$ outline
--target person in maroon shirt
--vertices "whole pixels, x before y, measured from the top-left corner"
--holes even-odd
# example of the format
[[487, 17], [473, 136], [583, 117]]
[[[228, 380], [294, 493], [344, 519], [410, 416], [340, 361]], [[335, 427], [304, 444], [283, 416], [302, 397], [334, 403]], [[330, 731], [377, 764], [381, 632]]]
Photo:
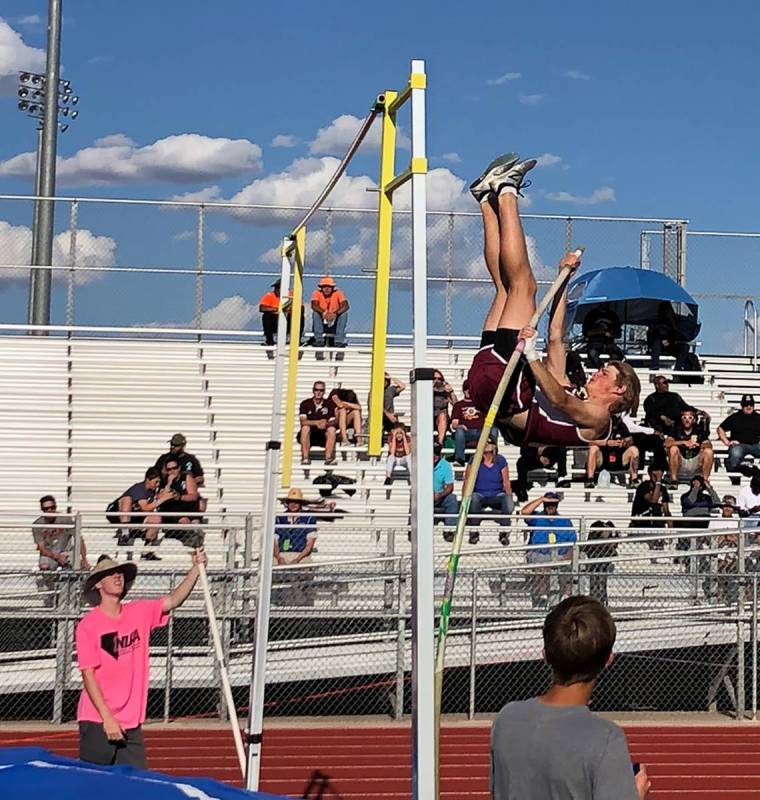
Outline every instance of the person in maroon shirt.
[[299, 407], [300, 429], [298, 439], [301, 446], [302, 459], [300, 463], [307, 465], [311, 463], [310, 452], [312, 445], [323, 446], [325, 453], [325, 465], [335, 464], [336, 427], [336, 408], [330, 399], [325, 397], [326, 386], [324, 382], [318, 381], [313, 384], [312, 397], [301, 402]]
[[[468, 444], [477, 444], [484, 423], [485, 417], [470, 398], [469, 383], [466, 379], [463, 384], [463, 399], [455, 403], [452, 410], [450, 426], [454, 433], [455, 448], [454, 453], [454, 460], [460, 467], [465, 465], [465, 450]], [[496, 437], [496, 430], [492, 434]]]

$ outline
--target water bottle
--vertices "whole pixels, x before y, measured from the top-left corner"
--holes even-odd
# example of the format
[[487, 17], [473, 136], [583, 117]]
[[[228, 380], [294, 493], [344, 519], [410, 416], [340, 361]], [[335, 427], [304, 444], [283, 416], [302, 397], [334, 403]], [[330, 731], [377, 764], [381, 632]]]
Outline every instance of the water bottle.
[[611, 476], [609, 472], [605, 469], [600, 471], [597, 481], [597, 488], [604, 489], [608, 489], [611, 484]]

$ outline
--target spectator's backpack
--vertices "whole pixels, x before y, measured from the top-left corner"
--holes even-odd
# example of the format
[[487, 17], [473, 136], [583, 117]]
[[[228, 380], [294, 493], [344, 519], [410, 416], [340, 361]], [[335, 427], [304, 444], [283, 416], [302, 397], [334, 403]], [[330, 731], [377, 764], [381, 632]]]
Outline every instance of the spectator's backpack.
[[356, 488], [347, 488], [356, 483], [355, 479], [345, 476], [332, 473], [324, 473], [314, 478], [312, 482], [315, 485], [326, 485], [326, 488], [319, 488], [319, 494], [323, 497], [330, 497], [337, 488], [341, 487], [343, 492], [350, 497], [356, 493]]
[[119, 503], [120, 497], [110, 502], [105, 509], [107, 521], [112, 524], [120, 524]]

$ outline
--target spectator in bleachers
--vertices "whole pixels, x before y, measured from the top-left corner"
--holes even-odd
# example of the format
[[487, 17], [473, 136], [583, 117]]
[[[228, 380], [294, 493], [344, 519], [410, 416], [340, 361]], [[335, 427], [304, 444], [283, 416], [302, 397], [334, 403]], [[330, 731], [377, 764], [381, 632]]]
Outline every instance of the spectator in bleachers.
[[[667, 518], [671, 516], [669, 507], [670, 497], [667, 489], [663, 484], [664, 472], [653, 464], [648, 467], [649, 478], [641, 483], [636, 490], [634, 497], [631, 513], [630, 527], [644, 530], [633, 535], [640, 536], [650, 536], [646, 531], [650, 529], [659, 530], [672, 527], [672, 522]], [[650, 550], [662, 550], [664, 546], [664, 540], [657, 538], [655, 533], [652, 538], [647, 540], [647, 544]], [[635, 519], [643, 516], [646, 519]]]
[[[109, 518], [122, 526], [117, 533], [119, 546], [130, 546], [138, 534], [143, 536], [146, 547], [157, 547], [161, 517], [158, 511], [165, 502], [176, 498], [176, 493], [170, 488], [160, 489], [161, 473], [153, 466], [146, 471], [144, 480], [129, 487], [117, 500], [119, 516]], [[153, 550], [142, 553], [141, 559], [149, 560], [161, 560]], [[135, 516], [142, 513], [148, 516]]]
[[331, 337], [335, 347], [342, 348], [346, 346], [346, 332], [348, 316], [349, 303], [343, 292], [337, 288], [335, 280], [330, 276], [323, 276], [311, 297], [311, 301], [314, 341], [315, 347], [324, 347], [326, 342], [325, 336]]
[[[465, 465], [465, 451], [467, 446], [477, 444], [484, 423], [485, 417], [470, 399], [469, 390], [469, 384], [466, 379], [463, 384], [463, 399], [454, 403], [451, 414], [450, 426], [453, 432], [455, 445], [454, 454], [454, 460], [460, 467]], [[493, 428], [492, 437], [496, 437], [497, 432]]]
[[[506, 515], [511, 515], [514, 507], [508, 464], [505, 458], [498, 453], [498, 447], [494, 440], [489, 439], [483, 451], [483, 457], [477, 473], [471, 498], [470, 513], [474, 516], [467, 521], [468, 525], [479, 526], [481, 522], [480, 514], [486, 509], [496, 511], [500, 515], [496, 521], [502, 528], [499, 534], [500, 543], [505, 546], [509, 544], [509, 532], [503, 529], [510, 525], [511, 521]], [[479, 532], [470, 530], [469, 543], [476, 544], [479, 540]], [[465, 471], [464, 482], [467, 482], [472, 460], [471, 458]]]
[[620, 537], [620, 533], [612, 521], [597, 520], [589, 527], [588, 541], [596, 544], [586, 546], [583, 551], [588, 559], [607, 559], [596, 563], [587, 564], [586, 570], [590, 573], [589, 584], [589, 594], [605, 606], [608, 604], [608, 577], [615, 570], [615, 566], [611, 559], [617, 558], [618, 546], [616, 542]]
[[[740, 529], [740, 520], [738, 515], [737, 500], [733, 495], [725, 494], [721, 501], [721, 516], [710, 520], [708, 527], [710, 531], [719, 532], [720, 536], [710, 539], [709, 549], [729, 549], [734, 551], [719, 553], [716, 558], [717, 571], [721, 576], [726, 576], [737, 572], [737, 557], [738, 537]], [[736, 580], [732, 580], [727, 577], [719, 577], [715, 582], [715, 595], [718, 602], [736, 602], [738, 595], [738, 588]], [[709, 576], [705, 581], [707, 585], [706, 593], [711, 596], [712, 592]]]
[[286, 513], [276, 516], [275, 523], [274, 559], [276, 564], [290, 564], [310, 561], [317, 537], [316, 519], [312, 514], [304, 513], [303, 507], [313, 502], [304, 498], [303, 491], [299, 488], [291, 488], [286, 497], [281, 497], [280, 501], [284, 504]]
[[[557, 515], [561, 498], [560, 493], [548, 492], [523, 506], [519, 513], [526, 517], [525, 522], [531, 530], [529, 541], [529, 545], [543, 545], [561, 543], [572, 545], [578, 540], [571, 519]], [[557, 548], [536, 548], [527, 552], [526, 559], [529, 564], [544, 565], [531, 573], [528, 578], [532, 603], [534, 607], [545, 606], [549, 601], [552, 564], [558, 562], [569, 562], [572, 557], [572, 546]], [[568, 594], [572, 586], [572, 576], [567, 570], [557, 572], [559, 584], [558, 593], [560, 599]], [[543, 504], [542, 515], [537, 515], [537, 508]]]
[[610, 436], [603, 440], [591, 441], [588, 452], [585, 487], [592, 489], [595, 485], [595, 476], [598, 470], [606, 470], [611, 473], [628, 470], [629, 476], [629, 485], [632, 489], [638, 486], [639, 450], [633, 443], [633, 438], [619, 419], [613, 418]]
[[404, 425], [398, 422], [390, 432], [387, 439], [388, 452], [388, 456], [386, 464], [386, 475], [384, 483], [386, 486], [392, 484], [394, 470], [401, 467], [411, 474], [411, 448], [412, 440]]
[[[55, 580], [51, 575], [58, 570], [72, 568], [74, 564], [74, 544], [75, 540], [74, 519], [70, 516], [57, 514], [57, 504], [53, 495], [45, 495], [39, 500], [42, 513], [32, 524], [33, 539], [39, 555], [38, 565], [41, 574], [38, 583], [39, 588], [45, 592], [45, 605], [54, 605]], [[89, 569], [86, 546], [82, 537], [80, 558], [82, 570]]]
[[[278, 316], [280, 305], [280, 298], [281, 280], [277, 279], [271, 286], [271, 290], [262, 296], [259, 303], [259, 310], [262, 315], [262, 325], [264, 336], [264, 344], [270, 346], [274, 345], [276, 338], [278, 323]], [[286, 317], [289, 331], [291, 319], [292, 302], [293, 290], [289, 290], [289, 298], [283, 305], [283, 311]], [[300, 331], [302, 337], [304, 332], [304, 309], [302, 304], [301, 309]]]
[[532, 487], [532, 483], [527, 479], [530, 471], [540, 469], [549, 469], [556, 465], [557, 475], [556, 484], [557, 488], [569, 487], [571, 483], [567, 475], [567, 448], [563, 447], [542, 445], [538, 447], [528, 446], [521, 446], [520, 453], [516, 466], [517, 470], [517, 480], [513, 484], [515, 496], [519, 502], [526, 502], [528, 498], [528, 492]]
[[[170, 450], [157, 458], [155, 468], [161, 471], [166, 460], [172, 457], [177, 458], [181, 475], [191, 474], [197, 489], [203, 488], [205, 481], [204, 471], [198, 458], [185, 450], [187, 439], [182, 433], [175, 433], [169, 441]], [[201, 514], [205, 513], [207, 506], [207, 499], [199, 495], [198, 503]]]
[[551, 610], [543, 623], [543, 656], [552, 672], [552, 685], [543, 696], [506, 704], [494, 721], [491, 736], [491, 800], [551, 800], [555, 798], [646, 800], [651, 785], [644, 766], [634, 775], [624, 732], [613, 722], [596, 716], [587, 709], [597, 678], [612, 662], [616, 631], [613, 619], [601, 604], [589, 597], [579, 595], [567, 599]]
[[300, 463], [307, 465], [311, 463], [311, 449], [312, 445], [324, 447], [325, 465], [335, 464], [336, 427], [336, 414], [335, 407], [331, 400], [325, 397], [325, 382], [317, 381], [313, 384], [312, 397], [301, 402], [299, 409], [300, 429], [298, 438], [301, 448], [302, 458]]
[[[433, 474], [434, 524], [442, 520], [447, 529], [456, 525], [456, 516], [459, 507], [454, 491], [454, 479], [452, 466], [447, 460], [442, 458], [442, 446], [436, 442], [433, 448], [433, 461], [434, 465]], [[453, 541], [454, 531], [446, 531], [443, 538], [447, 541]]]
[[[337, 425], [341, 443], [345, 445], [357, 443], [357, 438], [362, 431], [361, 405], [358, 400], [356, 393], [350, 389], [337, 387], [330, 392], [329, 399], [335, 407]], [[353, 429], [353, 435], [349, 438], [348, 429]]]
[[[200, 497], [191, 471], [184, 473], [180, 472], [179, 459], [171, 457], [164, 461], [160, 488], [172, 489], [175, 497], [162, 503], [161, 512], [169, 516], [162, 516], [162, 524], [172, 526], [199, 523], [202, 519], [199, 506]], [[165, 538], [172, 538], [177, 539], [187, 546], [193, 548], [201, 547], [203, 543], [203, 533], [196, 529], [186, 530], [171, 529], [165, 532]]]
[[449, 406], [456, 404], [457, 398], [452, 386], [445, 380], [443, 374], [438, 370], [434, 370], [433, 397], [433, 406], [434, 426], [437, 436], [438, 443], [443, 446], [447, 432], [448, 432], [450, 419], [449, 414]]
[[743, 487], [740, 491], [737, 498], [737, 503], [740, 515], [744, 520], [744, 528], [756, 528], [760, 526], [760, 472], [756, 471], [751, 477], [749, 485]]
[[[679, 528], [694, 529], [708, 529], [710, 515], [712, 508], [720, 506], [720, 499], [712, 485], [698, 474], [691, 477], [690, 487], [680, 498], [682, 516], [686, 518], [679, 523]], [[677, 539], [676, 550], [686, 551], [692, 548], [692, 540], [687, 538]], [[706, 542], [701, 538], [694, 543], [700, 547]], [[699, 571], [707, 571], [707, 564], [703, 564], [704, 568]], [[686, 559], [683, 563], [688, 564]]]
[[639, 466], [643, 467], [646, 461], [647, 452], [652, 454], [652, 462], [658, 469], [667, 470], [668, 462], [664, 445], [665, 435], [660, 431], [656, 431], [653, 427], [636, 422], [629, 414], [622, 414], [619, 419], [632, 437], [633, 445], [639, 450]]
[[669, 387], [669, 379], [663, 375], [657, 375], [654, 379], [654, 391], [643, 401], [645, 415], [644, 424], [667, 436], [671, 435], [674, 428], [680, 419], [681, 413], [690, 407], [677, 392], [670, 392]]
[[582, 334], [585, 340], [589, 367], [595, 370], [600, 369], [602, 365], [601, 354], [607, 354], [610, 359], [623, 361], [624, 357], [622, 350], [615, 344], [615, 340], [620, 337], [622, 329], [620, 319], [607, 302], [603, 302], [587, 313], [582, 324]]
[[669, 488], [676, 488], [678, 484], [679, 474], [688, 478], [698, 474], [708, 480], [712, 470], [714, 454], [706, 423], [693, 409], [686, 409], [681, 414], [680, 423], [676, 425], [671, 436], [666, 439], [665, 443], [668, 453], [670, 473], [669, 480]]
[[658, 370], [660, 358], [662, 354], [670, 355], [675, 357], [675, 370], [685, 370], [689, 351], [689, 344], [683, 341], [679, 331], [677, 318], [670, 302], [664, 301], [659, 304], [656, 320], [649, 324], [647, 331], [647, 342], [651, 355], [650, 370]]
[[741, 410], [730, 414], [717, 428], [718, 439], [729, 449], [726, 467], [729, 472], [739, 472], [750, 477], [754, 468], [749, 465], [743, 465], [742, 462], [748, 455], [760, 460], [760, 414], [755, 411], [755, 404], [753, 394], [744, 394], [741, 399]]
[[405, 390], [406, 386], [403, 382], [391, 376], [386, 372], [384, 378], [383, 413], [383, 431], [388, 432], [399, 422], [399, 418], [395, 410], [394, 402], [395, 398]]

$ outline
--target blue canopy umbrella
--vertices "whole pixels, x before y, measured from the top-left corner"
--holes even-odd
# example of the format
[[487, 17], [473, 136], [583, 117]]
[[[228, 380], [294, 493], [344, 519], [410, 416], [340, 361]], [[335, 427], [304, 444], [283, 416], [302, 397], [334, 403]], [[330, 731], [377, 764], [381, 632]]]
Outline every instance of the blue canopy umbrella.
[[154, 772], [137, 770], [130, 767], [104, 767], [54, 755], [42, 748], [0, 748], [0, 795], [9, 798], [23, 798], [27, 800], [81, 800], [88, 798], [159, 800], [266, 800], [276, 800], [277, 796], [263, 793], [253, 793], [233, 788], [212, 779], [175, 777]]
[[607, 303], [618, 316], [623, 324], [636, 324], [647, 325], [656, 321], [661, 302], [669, 302], [678, 320], [680, 333], [686, 342], [696, 338], [700, 328], [698, 320], [698, 304], [688, 292], [671, 278], [659, 272], [626, 266], [604, 268], [583, 273], [572, 281], [568, 289], [568, 306], [567, 313], [568, 325], [581, 324], [589, 311], [603, 303]]

